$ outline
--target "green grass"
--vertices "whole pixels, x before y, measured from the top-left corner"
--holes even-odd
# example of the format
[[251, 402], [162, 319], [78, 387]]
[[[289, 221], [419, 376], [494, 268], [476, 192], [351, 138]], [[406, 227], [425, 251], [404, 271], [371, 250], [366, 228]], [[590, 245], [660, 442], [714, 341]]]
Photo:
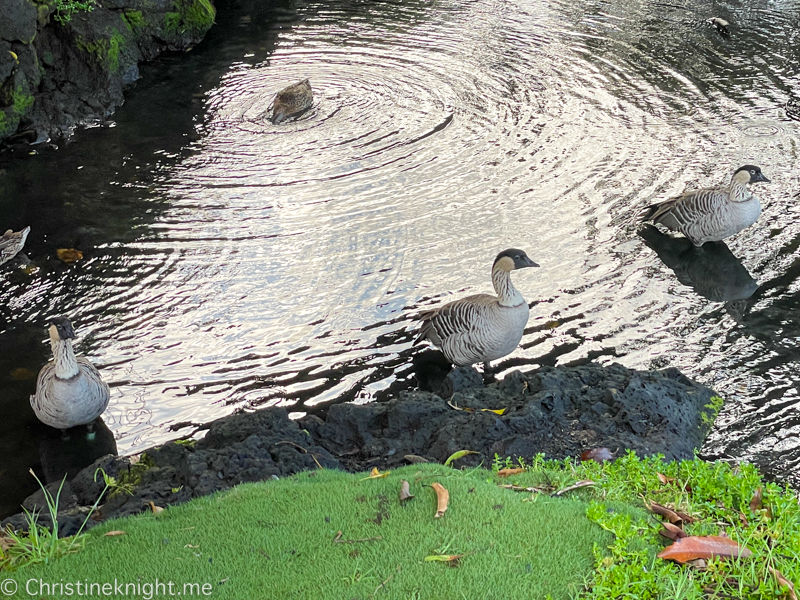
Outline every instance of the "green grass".
[[[531, 496], [498, 488], [496, 477], [484, 470], [461, 472], [437, 464], [405, 467], [383, 479], [361, 480], [362, 476], [322, 470], [277, 481], [245, 485], [155, 514], [151, 513], [106, 523], [91, 530], [82, 551], [45, 566], [35, 566], [8, 574], [24, 587], [26, 581], [101, 583], [145, 583], [162, 582], [210, 584], [215, 598], [367, 599], [385, 582], [375, 597], [390, 599], [431, 598], [568, 598], [580, 589], [594, 567], [593, 546], [607, 547], [614, 537], [586, 518], [588, 504], [585, 500]], [[435, 520], [436, 497], [429, 483], [439, 481], [450, 493], [450, 506], [443, 517]], [[402, 478], [408, 479], [416, 497], [401, 504], [397, 496]], [[464, 554], [455, 567], [446, 563], [425, 561], [426, 556]], [[102, 537], [109, 530], [125, 530], [125, 536]], [[343, 540], [367, 540], [350, 543], [333, 542], [339, 530]], [[54, 589], [47, 597], [68, 597]], [[615, 508], [632, 513], [621, 504]]]
[[[329, 599], [434, 599], [579, 598], [583, 600], [699, 600], [709, 598], [753, 600], [787, 600], [791, 597], [775, 572], [798, 585], [800, 581], [800, 502], [792, 489], [763, 483], [755, 467], [694, 460], [666, 463], [659, 457], [640, 459], [630, 452], [610, 463], [550, 461], [539, 455], [528, 461], [495, 460], [492, 471], [481, 469], [461, 471], [439, 465], [410, 465], [378, 480], [336, 471], [316, 471], [277, 481], [246, 485], [164, 511], [108, 522], [88, 532], [80, 552], [0, 575], [0, 581], [11, 577], [25, 597], [24, 583], [34, 581], [32, 594], [52, 598], [70, 597], [69, 590], [38, 588], [39, 582], [73, 583], [72, 596], [79, 595], [74, 582], [99, 584], [131, 586], [127, 594], [146, 599], [170, 593], [166, 588], [152, 589], [156, 581], [186, 595], [183, 584], [196, 585], [192, 594], [226, 598]], [[655, 556], [669, 542], [658, 535], [662, 519], [642, 510], [644, 499], [675, 508], [699, 519], [683, 527], [690, 536], [725, 535], [753, 550], [751, 558], [735, 560], [709, 559], [704, 567], [678, 565]], [[430, 484], [437, 481], [450, 491], [450, 506], [442, 518], [435, 520], [436, 498]], [[556, 497], [549, 494], [584, 479], [596, 484]], [[401, 478], [409, 480], [414, 498], [401, 504], [398, 495]], [[525, 471], [504, 479], [496, 474], [500, 468], [523, 466]], [[454, 565], [429, 559], [437, 555], [463, 555]], [[536, 492], [502, 489], [498, 483], [539, 488]], [[102, 537], [109, 530], [124, 530], [125, 536]], [[762, 501], [752, 500], [760, 488]]]

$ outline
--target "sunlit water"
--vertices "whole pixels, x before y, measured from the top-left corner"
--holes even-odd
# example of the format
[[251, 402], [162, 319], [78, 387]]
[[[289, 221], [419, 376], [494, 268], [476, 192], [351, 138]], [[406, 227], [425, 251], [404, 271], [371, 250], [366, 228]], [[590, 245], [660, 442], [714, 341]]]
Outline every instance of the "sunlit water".
[[[189, 54], [163, 58], [149, 68], [110, 127], [78, 131], [74, 144], [0, 162], [0, 228], [33, 226], [26, 251], [41, 270], [30, 275], [9, 266], [0, 268], [0, 428], [0, 513], [9, 512], [35, 485], [26, 469], [46, 470], [60, 447], [27, 405], [37, 371], [48, 358], [46, 318], [59, 313], [71, 316], [80, 337], [79, 350], [94, 360], [113, 389], [105, 419], [120, 453], [135, 453], [240, 408], [281, 404], [301, 413], [335, 401], [382, 399], [400, 387], [413, 387], [411, 315], [468, 293], [491, 290], [488, 270], [497, 251], [521, 246], [542, 268], [515, 273], [515, 282], [533, 308], [520, 349], [500, 363], [501, 370], [591, 360], [640, 368], [675, 367], [718, 390], [727, 401], [704, 451], [708, 456], [748, 458], [775, 476], [799, 479], [798, 348], [798, 147], [800, 127], [784, 110], [800, 87], [800, 7], [789, 2], [646, 4], [621, 0], [325, 2], [276, 7], [220, 5], [218, 23], [204, 42]], [[765, 210], [756, 225], [701, 254], [651, 229], [638, 236], [635, 217], [642, 207], [689, 188], [720, 184], [746, 163], [758, 164], [773, 183], [756, 187]], [[315, 93], [314, 107], [298, 119], [272, 126], [265, 110], [277, 90], [308, 76]], [[84, 259], [69, 267], [56, 259], [56, 248], [84, 249]], [[705, 22], [712, 15], [730, 19], [734, 34], [725, 39]]]

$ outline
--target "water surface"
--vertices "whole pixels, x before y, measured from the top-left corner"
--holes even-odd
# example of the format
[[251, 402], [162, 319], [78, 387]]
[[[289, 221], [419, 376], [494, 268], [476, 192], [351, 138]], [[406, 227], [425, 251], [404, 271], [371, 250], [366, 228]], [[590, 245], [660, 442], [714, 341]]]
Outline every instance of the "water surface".
[[[496, 253], [510, 246], [523, 248], [542, 268], [515, 273], [515, 282], [533, 307], [521, 348], [499, 363], [499, 371], [592, 360], [645, 369], [673, 366], [718, 390], [727, 401], [704, 451], [707, 456], [753, 460], [775, 477], [796, 478], [800, 463], [797, 322], [800, 228], [796, 221], [800, 130], [784, 109], [798, 89], [800, 7], [787, 1], [650, 3], [593, 0], [532, 2], [409, 0], [401, 2], [311, 2], [220, 5], [217, 26], [193, 52], [161, 58], [151, 65], [108, 127], [83, 130], [59, 150], [0, 159], [0, 228], [32, 225], [27, 251], [40, 270], [31, 274], [4, 266], [0, 272], [0, 428], [0, 513], [10, 512], [35, 485], [26, 469], [55, 473], [53, 455], [92, 453], [74, 440], [64, 444], [36, 420], [28, 404], [35, 374], [49, 356], [44, 325], [51, 314], [70, 315], [80, 335], [78, 349], [96, 362], [112, 389], [104, 448], [132, 454], [238, 409], [280, 404], [300, 413], [335, 402], [376, 400], [416, 383], [411, 366], [413, 314], [469, 293], [490, 291], [489, 268]], [[756, 187], [765, 209], [758, 223], [721, 245], [699, 252], [657, 231], [637, 229], [635, 218], [642, 207], [690, 188], [725, 183], [737, 166], [757, 163], [774, 183]], [[308, 76], [315, 91], [315, 107], [297, 119], [274, 126], [264, 117], [275, 91]], [[83, 249], [84, 260], [66, 266], [54, 256], [64, 246]], [[714, 15], [732, 21], [732, 36], [724, 38], [705, 22]]]

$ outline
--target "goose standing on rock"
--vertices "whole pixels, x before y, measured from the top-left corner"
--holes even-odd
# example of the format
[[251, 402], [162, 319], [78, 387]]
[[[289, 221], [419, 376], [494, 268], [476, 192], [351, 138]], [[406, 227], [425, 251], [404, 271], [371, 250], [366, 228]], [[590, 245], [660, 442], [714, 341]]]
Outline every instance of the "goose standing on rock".
[[69, 428], [87, 424], [90, 438], [94, 435], [92, 429], [93, 421], [105, 411], [110, 397], [109, 387], [103, 382], [97, 369], [85, 357], [76, 357], [72, 347], [72, 341], [76, 336], [71, 322], [65, 317], [55, 317], [50, 322], [49, 333], [54, 360], [45, 365], [39, 372], [36, 391], [30, 399], [31, 405], [38, 419], [47, 425], [64, 431]]
[[297, 114], [310, 108], [313, 102], [313, 94], [308, 78], [297, 83], [287, 87], [278, 92], [271, 106], [272, 110], [272, 115], [271, 119], [274, 124], [278, 124], [286, 118]]
[[669, 229], [684, 234], [697, 247], [709, 241], [720, 241], [735, 234], [756, 222], [761, 212], [760, 200], [748, 189], [748, 184], [759, 182], [770, 182], [756, 165], [744, 165], [735, 172], [729, 185], [686, 192], [677, 197], [647, 207], [641, 216], [641, 222], [651, 221], [655, 224], [660, 223]]
[[10, 229], [5, 232], [0, 238], [0, 265], [9, 261], [21, 251], [25, 243], [27, 237], [30, 231], [30, 225], [19, 232], [14, 232]]
[[424, 313], [420, 317], [422, 323], [416, 343], [426, 339], [438, 347], [449, 361], [458, 367], [482, 362], [487, 370], [490, 361], [500, 358], [510, 353], [518, 346], [529, 317], [529, 307], [521, 294], [513, 285], [510, 275], [511, 271], [522, 268], [540, 266], [529, 258], [524, 251], [512, 248], [498, 254], [492, 266], [492, 282], [497, 295], [481, 294], [469, 296]]

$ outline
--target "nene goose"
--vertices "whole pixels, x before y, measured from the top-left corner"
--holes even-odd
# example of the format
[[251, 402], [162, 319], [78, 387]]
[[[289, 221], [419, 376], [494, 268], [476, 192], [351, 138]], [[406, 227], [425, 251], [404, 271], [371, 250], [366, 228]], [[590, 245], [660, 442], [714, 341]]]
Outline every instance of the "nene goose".
[[29, 226], [18, 232], [14, 232], [10, 229], [5, 232], [0, 238], [0, 265], [9, 261], [21, 251], [25, 243], [27, 236], [31, 230]]
[[271, 106], [272, 110], [272, 115], [271, 120], [274, 124], [278, 124], [286, 118], [297, 114], [311, 107], [313, 100], [313, 94], [308, 78], [293, 85], [287, 87], [278, 92]]
[[94, 420], [103, 413], [109, 402], [110, 392], [108, 386], [103, 382], [97, 369], [85, 357], [75, 357], [71, 340], [76, 337], [72, 324], [66, 317], [56, 317], [50, 321], [49, 333], [54, 360], [45, 365], [39, 372], [36, 391], [30, 399], [31, 405], [38, 419], [47, 425], [59, 429], [64, 433], [66, 429], [80, 425], [88, 425], [89, 437], [93, 437], [92, 425]]
[[415, 344], [427, 339], [439, 348], [450, 362], [459, 367], [482, 362], [487, 370], [490, 361], [500, 358], [512, 352], [520, 342], [529, 314], [529, 307], [521, 294], [512, 284], [510, 272], [516, 269], [539, 266], [528, 257], [524, 251], [512, 248], [499, 253], [492, 266], [492, 282], [497, 295], [479, 294], [451, 302], [421, 315], [422, 324]]
[[646, 208], [641, 217], [641, 221], [659, 223], [674, 231], [682, 232], [697, 248], [708, 241], [718, 241], [731, 236], [754, 223], [760, 215], [761, 207], [758, 199], [747, 187], [748, 183], [769, 182], [758, 166], [746, 165], [734, 172], [730, 185], [687, 192], [679, 196]]

